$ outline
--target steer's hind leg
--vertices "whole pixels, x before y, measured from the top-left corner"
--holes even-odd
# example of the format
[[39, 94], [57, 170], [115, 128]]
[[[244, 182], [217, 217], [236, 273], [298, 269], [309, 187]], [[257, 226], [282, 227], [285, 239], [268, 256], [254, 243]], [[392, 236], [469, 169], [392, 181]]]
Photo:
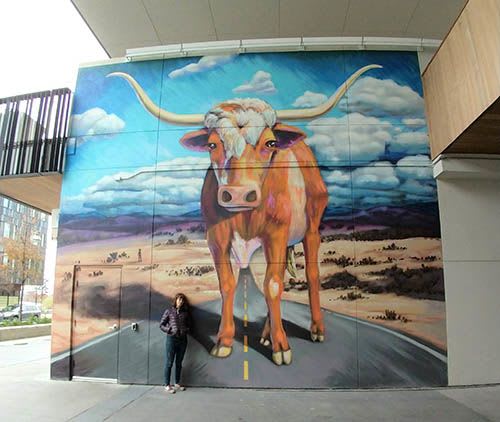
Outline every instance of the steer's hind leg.
[[223, 226], [216, 229], [212, 228], [208, 230], [208, 242], [214, 261], [219, 281], [219, 285], [222, 301], [221, 317], [219, 329], [217, 336], [217, 342], [210, 352], [212, 356], [223, 358], [231, 355], [235, 329], [233, 312], [234, 302], [234, 296], [236, 288], [236, 280], [234, 276], [230, 260], [229, 249], [230, 245], [228, 241], [229, 235], [223, 230]]
[[[309, 287], [309, 299], [311, 315], [311, 323], [310, 332], [312, 341], [324, 342], [325, 333], [323, 320], [321, 312], [319, 292], [320, 286], [318, 257], [320, 242], [319, 228], [322, 216], [328, 202], [328, 192], [322, 178], [318, 167], [311, 166], [301, 168], [306, 184], [306, 190], [307, 200], [306, 204], [307, 228], [303, 241], [305, 261], [306, 265], [306, 276]], [[309, 149], [305, 144], [300, 147], [309, 151]]]
[[286, 243], [288, 228], [281, 228], [275, 230], [271, 236], [267, 237], [263, 243], [264, 251], [266, 256], [267, 268], [264, 283], [264, 293], [268, 308], [269, 314], [272, 348], [273, 351], [272, 356], [273, 362], [278, 365], [286, 364], [290, 364], [292, 359], [292, 352], [289, 346], [287, 337], [282, 324], [280, 304], [283, 290], [283, 281], [286, 263]]
[[271, 333], [271, 328], [269, 319], [269, 315], [268, 315], [265, 322], [261, 336], [260, 341], [261, 344], [265, 346], [269, 346], [271, 343], [270, 337]]
[[309, 299], [311, 315], [311, 325], [310, 330], [311, 340], [314, 341], [323, 342], [325, 333], [323, 320], [320, 306], [319, 289], [320, 285], [319, 278], [319, 268], [317, 260], [320, 241], [319, 233], [310, 232], [305, 235], [303, 243], [304, 247], [306, 263], [306, 276], [309, 287]]

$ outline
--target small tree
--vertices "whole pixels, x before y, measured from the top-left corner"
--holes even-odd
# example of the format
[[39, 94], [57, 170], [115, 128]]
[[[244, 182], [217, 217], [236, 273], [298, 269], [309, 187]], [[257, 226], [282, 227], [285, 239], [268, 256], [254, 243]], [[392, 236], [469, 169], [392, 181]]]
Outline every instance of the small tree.
[[32, 242], [31, 232], [26, 228], [16, 240], [7, 238], [3, 238], [2, 242], [4, 246], [4, 255], [8, 258], [7, 263], [2, 263], [0, 270], [4, 279], [9, 280], [14, 280], [21, 286], [20, 291], [20, 298], [19, 302], [20, 308], [20, 320], [22, 320], [24, 285], [29, 281], [34, 282], [42, 279], [43, 258], [41, 248]]

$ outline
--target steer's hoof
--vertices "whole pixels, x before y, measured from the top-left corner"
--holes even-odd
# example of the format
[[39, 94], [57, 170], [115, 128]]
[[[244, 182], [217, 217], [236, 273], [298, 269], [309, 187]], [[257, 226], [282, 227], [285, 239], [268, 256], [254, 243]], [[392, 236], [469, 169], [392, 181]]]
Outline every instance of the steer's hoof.
[[311, 340], [314, 342], [324, 342], [324, 336], [323, 334], [319, 334], [313, 333], [311, 331]]
[[225, 358], [229, 356], [232, 352], [232, 347], [230, 346], [215, 345], [212, 349], [210, 353], [212, 356], [220, 358]]
[[285, 351], [283, 351], [273, 352], [272, 357], [274, 363], [279, 366], [283, 364], [288, 365], [291, 363], [292, 359], [292, 352], [290, 348], [289, 350]]
[[265, 338], [261, 338], [260, 340], [260, 344], [261, 344], [267, 347], [271, 345], [271, 343], [269, 339]]

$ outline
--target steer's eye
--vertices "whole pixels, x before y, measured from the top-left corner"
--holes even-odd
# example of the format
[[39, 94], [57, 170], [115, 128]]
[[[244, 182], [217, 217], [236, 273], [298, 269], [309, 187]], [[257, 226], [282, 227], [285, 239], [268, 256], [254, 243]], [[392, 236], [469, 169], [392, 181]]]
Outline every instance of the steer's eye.
[[210, 150], [213, 150], [218, 146], [214, 143], [208, 143], [207, 145]]
[[275, 148], [277, 145], [277, 141], [275, 140], [271, 140], [267, 141], [265, 145], [269, 148]]

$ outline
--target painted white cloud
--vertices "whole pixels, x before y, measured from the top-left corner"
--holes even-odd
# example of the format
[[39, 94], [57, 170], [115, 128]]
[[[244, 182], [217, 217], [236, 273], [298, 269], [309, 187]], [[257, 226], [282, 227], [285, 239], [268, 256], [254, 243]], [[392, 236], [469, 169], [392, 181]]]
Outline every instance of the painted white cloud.
[[433, 174], [430, 160], [428, 156], [422, 155], [418, 155], [414, 156], [407, 156], [398, 161], [396, 165], [396, 172], [401, 179], [424, 180], [433, 180]]
[[200, 177], [199, 175], [204, 173], [204, 172], [210, 165], [210, 160], [207, 153], [207, 156], [193, 157], [195, 156], [179, 157], [169, 160], [158, 162], [157, 167], [157, 171], [170, 171], [173, 177]]
[[[164, 167], [155, 173], [155, 167], [145, 167], [132, 172], [123, 171], [110, 175], [105, 176], [84, 190], [81, 194], [66, 199], [65, 213], [70, 213], [94, 211], [106, 215], [138, 213], [152, 214], [154, 204], [155, 214], [163, 212], [172, 215], [181, 215], [199, 208], [200, 195], [206, 171], [201, 167], [208, 164], [206, 159], [195, 157], [185, 157], [159, 163]], [[200, 165], [198, 170], [192, 168]]]
[[425, 119], [421, 118], [406, 118], [402, 119], [403, 124], [408, 125], [425, 125], [426, 123]]
[[353, 185], [354, 189], [360, 188], [361, 189], [369, 189], [390, 190], [395, 189], [400, 185], [400, 181], [396, 174], [395, 170], [391, 163], [387, 162], [379, 162], [374, 165], [355, 169], [352, 174]]
[[125, 127], [125, 122], [114, 114], [108, 114], [105, 110], [96, 107], [88, 110], [81, 114], [73, 115], [71, 123], [72, 127], [71, 131], [73, 136], [95, 135], [100, 134], [111, 134], [119, 132]]
[[[348, 104], [349, 112], [357, 112], [378, 117], [385, 116], [421, 118], [424, 114], [424, 103], [423, 98], [409, 87], [400, 85], [390, 79], [381, 80], [371, 77], [364, 77], [356, 82], [349, 90], [348, 95]], [[345, 110], [345, 105], [340, 108]]]
[[320, 93], [316, 93], [309, 91], [305, 91], [303, 95], [297, 98], [292, 105], [295, 107], [313, 107], [323, 103], [329, 98], [325, 95]]
[[255, 73], [250, 81], [237, 87], [232, 90], [235, 93], [250, 93], [271, 94], [277, 91], [273, 82], [272, 81], [272, 77], [270, 73], [260, 70]]
[[432, 171], [428, 157], [422, 155], [402, 158], [396, 165], [383, 161], [350, 170], [346, 169], [323, 170], [322, 174], [329, 193], [329, 205], [335, 207], [350, 206], [352, 202], [355, 207], [394, 206], [401, 206], [408, 203], [432, 201], [436, 199], [436, 189], [435, 182], [432, 176]]
[[313, 135], [306, 139], [306, 142], [314, 148], [318, 161], [328, 162], [357, 161], [372, 161], [378, 159], [385, 151], [385, 144], [391, 140], [391, 125], [376, 118], [364, 116], [358, 113], [354, 113], [338, 118], [323, 118], [312, 121], [307, 128], [312, 131]]
[[389, 146], [391, 152], [411, 154], [425, 154], [429, 152], [429, 141], [428, 136], [426, 132], [401, 132], [394, 137]]
[[329, 196], [328, 200], [329, 206], [336, 207], [350, 207], [352, 202], [352, 192], [350, 172], [342, 169], [328, 170], [323, 168], [321, 171], [322, 176], [327, 188]]
[[400, 190], [405, 192], [409, 194], [420, 196], [430, 196], [434, 195], [435, 191], [435, 187], [431, 185], [423, 183], [417, 180], [408, 180], [400, 186]]
[[171, 71], [167, 76], [172, 79], [180, 77], [191, 74], [202, 72], [222, 65], [230, 61], [234, 58], [234, 55], [214, 56], [205, 56], [201, 58], [197, 63], [192, 63], [185, 66], [181, 68]]
[[417, 155], [413, 156], [407, 156], [399, 160], [397, 163], [398, 166], [413, 165], [427, 166], [431, 166], [431, 161], [428, 155]]
[[333, 185], [348, 186], [350, 186], [351, 180], [349, 173], [341, 170], [335, 170], [328, 172], [323, 176], [325, 183]]
[[385, 195], [385, 196], [379, 193], [376, 195], [363, 195], [358, 197], [354, 204], [355, 207], [361, 206], [364, 207], [389, 206], [390, 205], [400, 205], [400, 202], [396, 202], [394, 197]]

